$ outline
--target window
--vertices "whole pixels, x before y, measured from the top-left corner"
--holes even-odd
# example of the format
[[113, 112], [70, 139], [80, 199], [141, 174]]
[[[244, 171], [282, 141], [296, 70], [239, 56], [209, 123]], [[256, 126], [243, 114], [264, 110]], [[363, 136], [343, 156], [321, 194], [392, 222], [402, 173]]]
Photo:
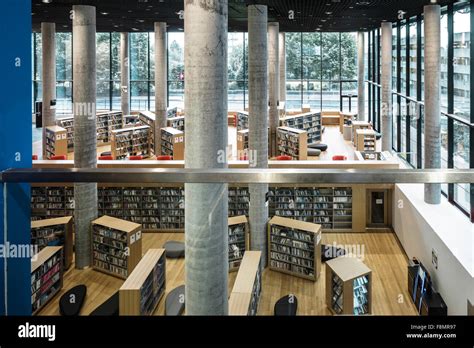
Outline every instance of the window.
[[96, 96], [97, 94], [96, 106], [97, 110], [109, 110], [111, 106], [110, 105], [110, 66], [111, 62], [110, 39], [110, 33], [97, 33], [96, 38], [96, 67], [97, 85]]
[[409, 84], [409, 95], [416, 98], [417, 90], [416, 91], [417, 83], [417, 26], [416, 19], [413, 19], [409, 26], [409, 60], [408, 58], [409, 66], [409, 77], [410, 75]]
[[168, 98], [169, 102], [168, 103], [170, 107], [175, 107], [184, 108], [184, 37], [184, 33], [180, 32], [171, 32], [167, 34], [168, 36]]
[[149, 51], [149, 42], [148, 33], [130, 33], [130, 66], [131, 78], [130, 82], [131, 96], [131, 110], [145, 110], [149, 109]]
[[[454, 151], [453, 156], [454, 164], [454, 168], [463, 169], [469, 169], [469, 158], [471, 149], [469, 147], [469, 127], [459, 122], [454, 121]], [[456, 184], [454, 188], [454, 201], [460, 205], [464, 209], [469, 212], [470, 208], [470, 184]]]
[[448, 50], [448, 18], [447, 14], [443, 14], [441, 18], [441, 40], [440, 44], [441, 66], [441, 82], [440, 80], [441, 88], [441, 95], [440, 104], [442, 112], [448, 112]]
[[228, 33], [228, 110], [236, 110], [243, 109], [245, 103], [246, 75], [247, 68], [246, 63], [245, 54], [247, 50], [245, 44], [244, 33]]
[[454, 114], [464, 118], [469, 119], [470, 115], [470, 6], [464, 6], [455, 10], [453, 15], [454, 29], [454, 59], [453, 63], [454, 67]]

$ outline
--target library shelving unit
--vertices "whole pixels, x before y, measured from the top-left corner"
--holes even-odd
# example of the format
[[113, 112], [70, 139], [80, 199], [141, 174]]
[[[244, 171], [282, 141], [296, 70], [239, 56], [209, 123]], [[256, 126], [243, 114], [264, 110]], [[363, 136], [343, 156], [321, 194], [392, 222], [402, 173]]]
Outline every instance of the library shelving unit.
[[344, 125], [350, 125], [355, 121], [357, 117], [357, 113], [349, 112], [342, 112], [340, 113], [339, 126], [341, 135], [343, 133]]
[[270, 216], [277, 216], [291, 218], [302, 221], [319, 224], [322, 226], [323, 230], [339, 230], [344, 231], [352, 229], [352, 187], [296, 187], [278, 186], [269, 188], [269, 210]]
[[229, 300], [229, 315], [248, 316], [246, 315], [253, 316], [257, 314], [262, 287], [261, 260], [261, 251], [246, 251], [239, 268]]
[[72, 116], [67, 116], [69, 117], [65, 117], [57, 119], [57, 125], [67, 130], [67, 146], [68, 152], [72, 152], [74, 148], [74, 117]]
[[96, 123], [97, 141], [97, 145], [106, 144], [109, 142], [109, 117], [108, 113], [102, 113], [102, 112], [96, 114]]
[[166, 155], [173, 156], [173, 160], [184, 160], [184, 149], [185, 143], [184, 136], [184, 132], [170, 127], [166, 127], [161, 129], [161, 155]]
[[375, 152], [376, 150], [376, 133], [374, 130], [370, 129], [358, 129], [356, 132], [356, 149], [357, 151], [366, 152]]
[[91, 222], [92, 236], [92, 249], [93, 253], [92, 258], [93, 268], [102, 272], [121, 278], [126, 279], [136, 266], [141, 258], [142, 250], [141, 225], [128, 221], [123, 220], [108, 216], [103, 216]]
[[297, 115], [289, 116], [285, 117], [280, 120], [280, 125], [284, 127], [294, 128], [307, 131], [307, 143], [310, 144], [320, 143], [322, 139], [322, 128], [321, 113], [310, 112]]
[[155, 123], [156, 117], [154, 113], [150, 111], [140, 111], [138, 115], [139, 121], [140, 121], [142, 125], [149, 126], [150, 128], [150, 147], [152, 152], [153, 152], [155, 148], [154, 143], [155, 137], [154, 133], [155, 127]]
[[109, 112], [108, 114], [107, 112], [108, 118], [109, 127], [108, 130], [108, 142], [112, 141], [111, 140], [111, 132], [114, 130], [118, 129], [122, 129], [124, 125], [123, 124], [123, 117], [122, 112]]
[[372, 294], [371, 290], [372, 286], [372, 272], [362, 261], [355, 257], [343, 256], [326, 262], [326, 304], [330, 311], [335, 314], [358, 315], [371, 314], [371, 310]]
[[179, 116], [175, 117], [167, 119], [167, 127], [169, 127], [174, 128], [183, 132], [185, 131], [185, 117], [183, 116]]
[[321, 266], [321, 225], [276, 216], [272, 218], [268, 224], [268, 257], [270, 269], [276, 271], [310, 280], [315, 281], [319, 278]]
[[237, 112], [237, 131], [239, 131], [250, 128], [249, 127], [249, 116], [248, 112], [244, 111], [241, 111]]
[[49, 159], [54, 156], [67, 155], [67, 130], [61, 127], [57, 126], [50, 126], [45, 128], [45, 140], [43, 145], [45, 150], [46, 158]]
[[369, 122], [363, 121], [353, 121], [352, 124], [352, 141], [354, 145], [355, 146], [356, 146], [357, 138], [357, 131], [363, 129], [371, 129], [371, 125]]
[[73, 253], [73, 225], [71, 216], [66, 216], [64, 217], [31, 221], [31, 243], [38, 246], [39, 251], [40, 251], [49, 246], [63, 246], [63, 256], [64, 269], [68, 269], [72, 263]]
[[277, 146], [279, 154], [282, 155], [291, 156], [295, 160], [307, 160], [307, 149], [308, 135], [307, 131], [293, 128], [285, 127], [278, 127], [277, 132]]
[[184, 187], [161, 187], [160, 190], [160, 228], [163, 230], [178, 231], [184, 229], [185, 216], [184, 215]]
[[234, 217], [230, 217], [228, 220], [228, 233], [229, 231], [228, 241], [229, 257], [228, 255], [229, 263], [229, 271], [234, 271], [238, 269], [242, 260], [243, 256], [245, 252], [248, 248], [248, 222], [246, 216], [238, 216]]
[[123, 284], [119, 290], [119, 315], [152, 315], [165, 292], [166, 286], [166, 261], [164, 249], [149, 249]]
[[242, 215], [247, 216], [249, 215], [249, 191], [248, 187], [240, 187], [232, 186], [234, 187], [229, 187], [228, 192], [228, 213], [229, 217], [240, 216]]
[[150, 144], [151, 138], [150, 126], [139, 126], [135, 127], [113, 130], [111, 133], [111, 151], [114, 159], [123, 159], [128, 156], [137, 155], [141, 155], [145, 157], [149, 157], [151, 148]]
[[32, 314], [36, 314], [62, 289], [63, 281], [62, 252], [63, 248], [64, 247], [58, 246], [53, 247], [46, 247], [41, 250], [31, 262], [31, 292]]
[[237, 149], [238, 153], [242, 153], [247, 150], [248, 150], [249, 146], [249, 131], [248, 129], [244, 129], [237, 132]]

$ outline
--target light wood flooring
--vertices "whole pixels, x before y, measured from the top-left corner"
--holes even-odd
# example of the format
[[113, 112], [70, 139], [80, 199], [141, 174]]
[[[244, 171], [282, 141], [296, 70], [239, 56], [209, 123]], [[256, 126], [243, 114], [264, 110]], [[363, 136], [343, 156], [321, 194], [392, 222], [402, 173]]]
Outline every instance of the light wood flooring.
[[[410, 302], [407, 287], [407, 258], [400, 246], [396, 237], [393, 233], [369, 233], [347, 234], [323, 234], [323, 243], [329, 244], [336, 243], [342, 245], [359, 245], [364, 247], [364, 263], [373, 270], [373, 300], [372, 307], [374, 315], [416, 315], [415, 306]], [[266, 269], [263, 274], [263, 286], [258, 315], [273, 315], [273, 305], [281, 297], [290, 293], [295, 294], [298, 300], [298, 315], [331, 315], [325, 304], [325, 265], [323, 265], [320, 279], [316, 282], [301, 279]], [[88, 287], [87, 298], [82, 311], [82, 315], [87, 315], [119, 289], [124, 280], [101, 273], [92, 269], [82, 270], [75, 270], [74, 265], [65, 273], [63, 290], [40, 312], [40, 315], [59, 315], [58, 301], [61, 295], [75, 285], [84, 284]], [[175, 260], [167, 259], [166, 293], [178, 286], [184, 284], [184, 260]], [[184, 241], [184, 233], [149, 233], [143, 235], [143, 253], [150, 248], [160, 248], [168, 240]], [[164, 297], [155, 311], [155, 315], [164, 315]], [[237, 273], [229, 273], [229, 294]]]

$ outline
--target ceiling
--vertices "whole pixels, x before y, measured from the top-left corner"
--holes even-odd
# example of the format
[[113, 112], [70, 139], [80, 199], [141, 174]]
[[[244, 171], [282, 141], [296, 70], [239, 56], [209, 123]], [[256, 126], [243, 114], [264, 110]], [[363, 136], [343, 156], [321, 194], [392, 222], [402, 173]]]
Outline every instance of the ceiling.
[[[281, 32], [318, 31], [350, 31], [367, 30], [379, 27], [382, 20], [396, 21], [400, 10], [405, 12], [407, 17], [422, 13], [423, 6], [430, 3], [430, 0], [257, 0], [228, 0], [229, 12], [229, 31], [247, 31], [247, 13], [246, 4], [251, 3], [267, 4], [269, 21], [279, 21]], [[183, 20], [179, 18], [179, 11], [183, 10], [184, 0], [32, 0], [32, 19], [34, 31], [39, 31], [41, 22], [57, 22], [57, 31], [71, 31], [71, 22], [69, 13], [73, 5], [94, 5], [97, 9], [97, 31], [153, 31], [153, 23], [157, 21], [167, 21], [169, 31], [183, 30]], [[439, 4], [444, 5], [458, 1], [450, 0], [437, 0]], [[52, 1], [46, 4], [42, 1]], [[295, 18], [289, 18], [292, 13]]]

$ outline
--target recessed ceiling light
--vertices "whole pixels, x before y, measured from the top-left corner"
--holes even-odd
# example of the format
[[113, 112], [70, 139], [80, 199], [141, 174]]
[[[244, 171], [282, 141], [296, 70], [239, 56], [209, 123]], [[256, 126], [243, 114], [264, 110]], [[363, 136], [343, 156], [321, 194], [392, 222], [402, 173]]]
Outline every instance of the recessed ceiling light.
[[330, 11], [326, 11], [325, 13], [326, 15], [330, 15], [333, 13]]
[[99, 12], [103, 15], [107, 15], [110, 13], [106, 12]]
[[50, 3], [53, 1], [51, 0], [42, 0], [43, 3]]
[[137, 19], [137, 23], [138, 22], [142, 23], [146, 21], [142, 19]]

